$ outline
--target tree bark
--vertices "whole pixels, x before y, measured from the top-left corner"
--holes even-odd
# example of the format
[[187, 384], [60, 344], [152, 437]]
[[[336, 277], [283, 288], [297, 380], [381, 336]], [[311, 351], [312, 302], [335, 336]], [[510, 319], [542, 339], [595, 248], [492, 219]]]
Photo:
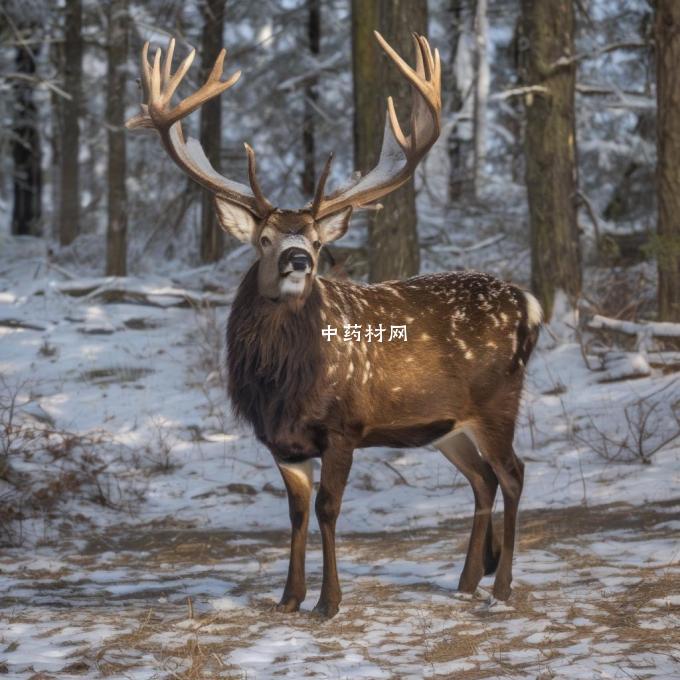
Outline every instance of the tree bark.
[[[51, 155], [50, 178], [50, 196], [52, 208], [51, 231], [50, 235], [54, 240], [59, 240], [59, 219], [61, 188], [61, 169], [62, 165], [61, 152], [61, 142], [63, 135], [63, 107], [64, 99], [58, 92], [50, 91], [50, 98], [51, 113], [50, 118], [50, 145]], [[54, 72], [63, 74], [63, 44], [59, 41], [54, 41], [49, 45], [50, 65]]]
[[[303, 147], [304, 164], [302, 178], [302, 190], [305, 195], [311, 197], [314, 193], [316, 181], [315, 156], [315, 128], [316, 104], [318, 100], [318, 77], [314, 76], [307, 83], [304, 90]], [[321, 22], [320, 13], [320, 0], [307, 0], [307, 34], [310, 53], [313, 59], [317, 59], [320, 52]]]
[[[223, 46], [223, 33], [225, 0], [204, 0], [202, 7], [203, 24], [201, 44], [202, 59], [201, 63], [202, 73], [202, 82], [208, 76], [216, 58]], [[202, 261], [208, 263], [220, 260], [224, 252], [224, 238], [215, 213], [212, 195], [202, 190], [201, 195], [201, 223], [200, 256]], [[208, 159], [216, 171], [220, 172], [221, 158], [221, 98], [217, 97], [202, 106], [200, 110], [200, 141]]]
[[487, 7], [487, 0], [476, 0], [476, 4], [474, 24], [475, 38], [475, 81], [474, 114], [474, 189], [475, 198], [479, 195], [480, 189], [483, 182], [484, 165], [486, 160], [486, 127], [487, 107], [489, 91], [489, 68], [487, 54], [488, 30]]
[[109, 5], [108, 26], [108, 71], [106, 112], [108, 136], [108, 207], [106, 275], [123, 276], [127, 273], [127, 198], [125, 181], [126, 172], [125, 93], [126, 73], [125, 71], [128, 51], [128, 13], [127, 0], [111, 0]]
[[[11, 230], [14, 235], [41, 235], [41, 209], [42, 187], [41, 158], [41, 142], [39, 133], [37, 109], [33, 95], [34, 83], [17, 79], [14, 85], [15, 100], [12, 145], [14, 196]], [[20, 44], [17, 48], [15, 60], [17, 73], [33, 76], [36, 71], [36, 59], [40, 45], [36, 43], [29, 46]]]
[[657, 240], [658, 291], [658, 310], [659, 320], [680, 322], [680, 5], [674, 0], [656, 0], [655, 30], [657, 93], [657, 151], [658, 155], [657, 174], [658, 209]]
[[59, 237], [61, 245], [68, 245], [73, 241], [80, 231], [79, 219], [80, 211], [79, 153], [80, 149], [79, 120], [81, 109], [82, 65], [82, 9], [81, 0], [66, 0], [64, 47], [64, 89], [72, 99], [63, 101], [62, 108], [61, 166], [60, 173]]
[[[465, 84], [458, 82], [457, 71], [461, 37], [470, 30], [471, 16], [471, 11], [463, 6], [465, 0], [450, 0], [449, 10], [451, 17], [450, 29], [451, 33], [451, 58], [448, 68], [448, 84], [444, 97], [444, 101], [448, 100], [450, 112], [455, 115], [460, 114], [464, 107], [467, 93]], [[453, 126], [447, 140], [447, 149], [449, 160], [448, 196], [450, 201], [456, 201], [470, 191], [470, 172], [468, 159], [470, 155], [470, 135], [461, 136], [461, 122]]]
[[[355, 164], [363, 174], [377, 164], [384, 129], [386, 110], [386, 96], [392, 95], [401, 123], [408, 129], [408, 117], [411, 107], [411, 94], [409, 85], [388, 57], [383, 54], [373, 35], [373, 29], [378, 29], [396, 51], [413, 64], [414, 54], [411, 32], [427, 35], [427, 0], [352, 0], [353, 67], [355, 112], [354, 123]], [[370, 215], [368, 240], [369, 248], [369, 280], [374, 281], [403, 278], [418, 273], [420, 264], [414, 182], [412, 180], [381, 201], [384, 209]]]
[[524, 85], [545, 88], [525, 96], [526, 120], [525, 154], [531, 237], [532, 287], [543, 306], [547, 318], [551, 317], [556, 291], [563, 290], [574, 305], [581, 289], [580, 249], [577, 221], [577, 178], [574, 99], [576, 71], [575, 61], [556, 66], [557, 60], [573, 55], [574, 13], [572, 0], [522, 0], [522, 32], [520, 61]]

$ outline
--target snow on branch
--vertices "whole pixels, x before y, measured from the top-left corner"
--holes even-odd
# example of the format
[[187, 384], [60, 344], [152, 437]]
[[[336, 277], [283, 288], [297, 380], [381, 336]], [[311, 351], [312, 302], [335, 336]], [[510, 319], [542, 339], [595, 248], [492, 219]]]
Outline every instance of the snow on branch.
[[[72, 297], [77, 297], [90, 300], [97, 299], [110, 303], [115, 302], [124, 302], [159, 307], [205, 307], [224, 306], [231, 303], [233, 297], [209, 292], [197, 292], [171, 286], [154, 286], [147, 283], [133, 281], [116, 277], [103, 277], [101, 278], [83, 279], [52, 284], [49, 289]], [[38, 289], [35, 294], [45, 294], [45, 289]]]
[[597, 332], [613, 340], [620, 340], [624, 345], [633, 346], [640, 351], [646, 351], [656, 349], [667, 349], [680, 350], [680, 323], [662, 322], [636, 322], [610, 318], [599, 315], [595, 315], [587, 324], [589, 330]]

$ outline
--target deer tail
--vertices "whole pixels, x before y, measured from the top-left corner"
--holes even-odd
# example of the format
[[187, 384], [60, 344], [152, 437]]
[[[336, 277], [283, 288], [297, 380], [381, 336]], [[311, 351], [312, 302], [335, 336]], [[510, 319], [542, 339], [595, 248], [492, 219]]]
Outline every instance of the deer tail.
[[518, 368], [526, 365], [537, 342], [544, 315], [542, 308], [535, 296], [526, 291], [519, 291], [520, 302], [523, 306], [523, 312], [517, 330], [517, 338], [516, 349], [511, 361], [510, 373], [515, 372]]

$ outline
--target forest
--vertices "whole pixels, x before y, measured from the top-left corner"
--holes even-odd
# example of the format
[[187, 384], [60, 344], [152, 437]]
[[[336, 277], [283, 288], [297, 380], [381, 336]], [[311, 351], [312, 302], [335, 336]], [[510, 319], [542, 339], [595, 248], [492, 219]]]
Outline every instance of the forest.
[[[70, 0], [3, 0], [0, 9], [0, 676], [38, 680], [53, 678], [672, 678], [680, 676], [680, 551], [680, 101], [680, 3], [669, 0]], [[440, 446], [385, 443], [357, 447], [337, 522], [337, 562], [343, 601], [337, 616], [322, 621], [312, 603], [328, 593], [328, 537], [318, 499], [326, 490], [321, 460], [310, 463], [307, 496], [316, 491], [309, 522], [305, 603], [279, 611], [292, 584], [300, 526], [292, 494], [296, 483], [233, 404], [233, 351], [225, 332], [252, 267], [265, 262], [271, 236], [251, 237], [245, 226], [265, 214], [312, 215], [318, 239], [307, 257], [330, 291], [371, 283], [395, 298], [370, 309], [386, 325], [394, 388], [410, 405], [429, 397], [432, 414], [442, 410], [432, 357], [416, 325], [397, 337], [389, 325], [408, 319], [397, 280], [416, 288], [429, 274], [482, 272], [536, 296], [544, 321], [529, 361], [509, 447], [524, 463], [510, 598], [500, 597], [491, 570], [463, 593], [481, 515], [492, 513], [488, 532], [507, 540], [508, 492], [503, 483], [486, 511], [475, 482]], [[488, 331], [459, 330], [470, 321], [462, 310], [452, 318], [454, 374], [465, 375]], [[163, 130], [151, 102], [173, 86], [188, 115]], [[374, 387], [369, 361], [350, 378], [371, 405], [390, 401]], [[381, 186], [398, 144], [409, 175], [371, 196], [370, 177]], [[315, 362], [318, 353], [280, 333], [274, 353]], [[449, 312], [422, 302], [423, 313], [442, 318]], [[342, 201], [369, 184], [369, 200]], [[537, 318], [530, 294], [522, 323]], [[244, 306], [254, 314], [262, 305], [257, 297]], [[328, 325], [318, 344], [335, 342]]]

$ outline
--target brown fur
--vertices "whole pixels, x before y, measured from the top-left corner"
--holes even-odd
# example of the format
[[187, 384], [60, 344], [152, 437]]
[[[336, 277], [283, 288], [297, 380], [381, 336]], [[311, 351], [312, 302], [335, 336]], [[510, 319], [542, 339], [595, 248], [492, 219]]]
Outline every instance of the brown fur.
[[[369, 285], [311, 277], [304, 297], [273, 301], [258, 294], [258, 262], [244, 278], [234, 302], [228, 326], [229, 391], [236, 413], [252, 424], [259, 439], [268, 446], [279, 463], [293, 463], [317, 456], [323, 459], [321, 484], [315, 505], [324, 540], [324, 584], [316, 612], [332, 617], [341, 601], [334, 554], [334, 528], [354, 449], [369, 446], [423, 446], [465, 427], [479, 448], [461, 445], [463, 440], [448, 439], [438, 447], [464, 472], [475, 492], [475, 521], [460, 588], [474, 591], [482, 575], [498, 569], [495, 592], [501, 599], [509, 595], [516, 514], [523, 477], [523, 465], [511, 449], [525, 366], [536, 341], [538, 328], [528, 323], [527, 302], [521, 290], [485, 274], [462, 272], [415, 277], [406, 281]], [[308, 518], [309, 491], [302, 492], [281, 468], [289, 495], [293, 537], [290, 573], [280, 608], [285, 612], [298, 608], [304, 591], [304, 539]], [[499, 481], [507, 504], [502, 550], [492, 535], [490, 511]], [[362, 342], [343, 341], [343, 324], [362, 324]], [[363, 335], [368, 324], [387, 327], [383, 342], [367, 342]], [[388, 340], [391, 325], [406, 325], [407, 341]], [[328, 341], [321, 334], [327, 326], [336, 327], [339, 335]]]

